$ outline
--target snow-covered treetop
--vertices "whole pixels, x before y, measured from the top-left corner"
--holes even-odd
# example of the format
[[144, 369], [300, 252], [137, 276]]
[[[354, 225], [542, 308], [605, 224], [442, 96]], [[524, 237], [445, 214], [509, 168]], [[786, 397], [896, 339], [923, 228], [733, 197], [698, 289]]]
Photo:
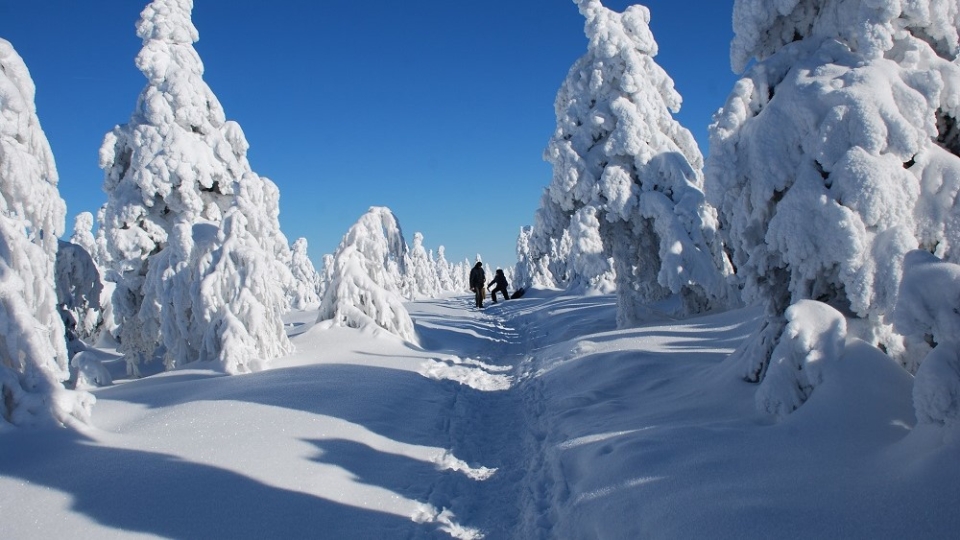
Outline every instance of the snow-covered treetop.
[[586, 19], [585, 32], [590, 41], [589, 49], [602, 57], [610, 58], [621, 55], [625, 51], [633, 49], [651, 56], [656, 56], [658, 47], [649, 28], [650, 14], [648, 7], [640, 5], [629, 6], [622, 14], [605, 8], [599, 0], [573, 0], [577, 3], [580, 12]]
[[145, 8], [137, 25], [137, 34], [143, 41], [145, 45], [152, 41], [183, 44], [193, 44], [199, 40], [199, 32], [193, 24], [190, 14], [193, 8], [193, 0], [155, 0]]
[[[675, 152], [683, 155], [694, 170], [693, 183], [700, 184], [698, 175], [703, 165], [703, 158], [691, 133], [673, 119], [671, 113], [679, 110], [682, 100], [671, 79], [653, 59], [659, 49], [649, 28], [650, 12], [645, 6], [634, 5], [619, 13], [606, 8], [597, 0], [578, 0], [577, 4], [585, 19], [584, 31], [589, 40], [588, 52], [574, 64], [556, 98], [557, 131], [546, 149], [545, 159], [554, 166], [554, 178], [548, 194], [564, 211], [571, 212], [586, 204], [602, 207], [608, 220], [627, 220], [636, 207], [637, 187], [630, 175], [643, 176], [643, 169], [652, 158], [664, 152]], [[641, 179], [642, 189], [655, 189], [651, 179]]]
[[58, 177], [53, 155], [36, 113], [34, 84], [25, 63], [8, 41], [0, 39], [0, 66], [2, 70], [0, 81], [0, 163], [0, 212], [23, 223], [29, 239], [42, 247], [53, 259], [57, 248], [57, 237], [63, 233], [66, 207], [57, 189]]
[[247, 216], [250, 230], [266, 251], [287, 262], [290, 250], [279, 228], [279, 191], [271, 181], [253, 172], [247, 158], [249, 145], [239, 124], [227, 120], [219, 100], [203, 79], [203, 64], [193, 46], [199, 35], [191, 20], [192, 0], [155, 0], [143, 10], [136, 29], [144, 45], [135, 63], [148, 80], [129, 123], [106, 135], [100, 154], [101, 167], [106, 171], [104, 189], [111, 197], [105, 215], [107, 235], [117, 260], [141, 259], [165, 244], [175, 221], [191, 223], [201, 219], [219, 223], [229, 206], [238, 205]]
[[371, 271], [375, 273], [385, 272], [385, 275], [371, 276], [379, 285], [392, 291], [399, 291], [400, 277], [404, 272], [405, 256], [409, 251], [398, 221], [392, 211], [386, 207], [372, 207], [347, 231], [336, 252], [340, 252], [352, 245], [365, 260], [372, 262]]
[[[735, 36], [731, 45], [731, 65], [737, 73], [743, 72], [751, 59], [764, 60], [785, 46], [801, 38], [817, 36], [827, 39], [837, 39], [864, 57], [875, 57], [890, 49], [896, 34], [906, 31], [927, 41], [944, 58], [954, 58], [960, 50], [960, 5], [954, 0], [737, 0], [734, 5], [733, 24]], [[848, 23], [855, 20], [860, 22], [854, 25]]]

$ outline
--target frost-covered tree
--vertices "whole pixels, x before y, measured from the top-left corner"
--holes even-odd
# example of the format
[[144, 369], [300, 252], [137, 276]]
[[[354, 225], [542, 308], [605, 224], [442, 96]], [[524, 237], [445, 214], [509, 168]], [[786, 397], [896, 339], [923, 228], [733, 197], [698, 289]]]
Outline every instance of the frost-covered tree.
[[84, 249], [99, 266], [97, 260], [98, 250], [96, 237], [93, 233], [94, 217], [92, 213], [88, 212], [82, 212], [75, 216], [73, 232], [69, 241], [71, 243], [79, 246]]
[[67, 351], [64, 338], [64, 326], [58, 313], [54, 279], [54, 269], [59, 237], [64, 231], [65, 204], [58, 191], [58, 177], [51, 149], [36, 114], [35, 87], [26, 65], [8, 41], [0, 39], [0, 396], [0, 424], [29, 425], [52, 423], [68, 424], [78, 420], [86, 422], [94, 399], [89, 394], [66, 390], [62, 383], [69, 378]]
[[404, 265], [408, 254], [408, 249], [399, 224], [393, 213], [386, 207], [371, 207], [346, 233], [334, 255], [329, 278], [321, 304], [318, 321], [332, 321], [332, 324], [360, 328], [376, 325], [411, 342], [417, 341], [412, 319], [403, 304], [401, 293], [402, 276], [407, 272]]
[[[245, 250], [254, 249], [247, 241], [254, 241], [270, 264], [269, 285], [288, 292], [292, 284], [289, 249], [278, 225], [278, 191], [274, 183], [252, 172], [246, 155], [249, 146], [238, 123], [226, 120], [221, 104], [202, 78], [204, 65], [193, 47], [199, 35], [191, 20], [192, 0], [155, 0], [143, 10], [136, 30], [144, 45], [135, 62], [148, 80], [130, 121], [107, 134], [100, 151], [100, 163], [105, 172], [104, 190], [108, 193], [102, 224], [117, 283], [112, 302], [119, 329], [120, 348], [134, 371], [140, 359], [152, 359], [157, 345], [169, 339], [160, 333], [176, 326], [179, 314], [164, 312], [168, 305], [162, 297], [158, 303], [145, 302], [147, 295], [171, 290], [163, 281], [175, 281], [184, 276], [201, 277], [196, 268], [182, 268], [195, 255], [187, 233], [194, 224], [207, 223], [220, 231], [225, 243], [231, 242], [229, 228], [221, 226], [226, 214], [236, 208], [244, 216]], [[243, 263], [260, 259], [246, 256], [227, 268], [244, 273]], [[254, 292], [270, 297], [258, 299], [272, 305], [273, 293], [265, 287]], [[269, 355], [277, 343], [265, 343], [257, 356]], [[197, 358], [168, 358], [167, 363], [184, 363]], [[176, 246], [170, 246], [174, 230], [182, 237]], [[240, 324], [254, 323], [233, 312]], [[208, 254], [227, 247], [211, 244]], [[207, 300], [194, 297], [197, 307]], [[195, 350], [200, 346], [194, 343], [187, 349]], [[173, 252], [159, 257], [169, 247]], [[208, 359], [220, 354], [208, 352]]]
[[103, 323], [103, 312], [101, 302], [103, 286], [100, 272], [90, 254], [82, 247], [73, 243], [60, 241], [55, 262], [55, 283], [59, 311], [65, 327], [69, 357], [84, 349], [81, 342], [95, 340]]
[[301, 310], [315, 307], [320, 301], [320, 277], [308, 255], [308, 244], [306, 238], [298, 238], [294, 243], [291, 249], [291, 262], [290, 266], [293, 279], [292, 297], [290, 301], [291, 308]]
[[576, 211], [571, 218], [569, 229], [571, 244], [571, 249], [569, 260], [575, 282], [570, 284], [570, 288], [587, 292], [594, 291], [601, 293], [609, 293], [615, 290], [614, 281], [615, 275], [612, 269], [612, 260], [605, 253], [603, 242], [600, 231], [600, 225], [597, 208], [593, 206], [584, 206]]
[[536, 224], [530, 240], [540, 256], [546, 252], [546, 237], [556, 244], [546, 255], [563, 252], [564, 233], [569, 236], [570, 245], [567, 284], [603, 287], [615, 278], [618, 298], [618, 320], [621, 325], [632, 325], [641, 319], [635, 307], [677, 293], [683, 300], [682, 313], [690, 313], [725, 304], [729, 298], [724, 273], [729, 271], [716, 230], [715, 211], [706, 203], [702, 191], [702, 157], [691, 133], [671, 117], [680, 107], [681, 99], [668, 75], [652, 60], [659, 50], [649, 27], [649, 9], [635, 4], [620, 14], [604, 7], [599, 0], [575, 0], [586, 20], [585, 31], [589, 41], [587, 53], [573, 65], [556, 98], [557, 127], [544, 155], [553, 168], [553, 178], [536, 220], [546, 234], [538, 232]]
[[887, 319], [896, 301], [904, 254], [920, 246], [955, 262], [960, 256], [954, 244], [960, 232], [956, 199], [960, 183], [956, 119], [960, 110], [960, 67], [957, 63], [959, 7], [953, 0], [883, 1], [851, 0], [797, 0], [777, 2], [738, 0], [734, 7], [735, 38], [731, 48], [732, 65], [738, 71], [755, 62], [735, 88], [711, 126], [711, 149], [706, 171], [708, 198], [718, 208], [722, 233], [747, 301], [766, 306], [766, 318], [759, 331], [731, 356], [745, 380], [761, 381], [786, 325], [787, 307], [803, 299], [819, 300], [852, 317], [850, 331], [902, 358], [903, 343], [891, 333]]
[[459, 290], [455, 284], [454, 271], [454, 267], [450, 262], [446, 260], [445, 251], [445, 246], [440, 245], [438, 249], [437, 257], [435, 263], [439, 290], [442, 292], [453, 292]]
[[423, 234], [417, 231], [414, 235], [413, 243], [409, 250], [405, 267], [406, 268], [405, 283], [407, 284], [404, 296], [409, 299], [434, 298], [439, 294], [438, 274], [436, 264], [423, 245]]
[[293, 349], [285, 333], [281, 317], [286, 307], [282, 289], [277, 286], [271, 257], [262, 248], [247, 226], [246, 216], [238, 208], [230, 208], [220, 224], [205, 222], [177, 224], [169, 238], [169, 245], [151, 260], [151, 265], [158, 270], [162, 278], [147, 277], [144, 289], [144, 305], [141, 312], [151, 309], [164, 311], [144, 318], [149, 324], [159, 324], [159, 328], [149, 328], [163, 346], [165, 367], [171, 369], [192, 361], [212, 361], [230, 374], [258, 371], [271, 359], [289, 353]]
[[960, 303], [960, 265], [945, 262], [926, 251], [916, 250], [905, 255], [903, 275], [893, 319], [895, 327], [901, 333], [927, 342], [934, 348], [925, 357], [915, 376], [913, 397], [918, 423], [944, 427], [949, 437], [960, 443], [960, 315], [957, 308]]

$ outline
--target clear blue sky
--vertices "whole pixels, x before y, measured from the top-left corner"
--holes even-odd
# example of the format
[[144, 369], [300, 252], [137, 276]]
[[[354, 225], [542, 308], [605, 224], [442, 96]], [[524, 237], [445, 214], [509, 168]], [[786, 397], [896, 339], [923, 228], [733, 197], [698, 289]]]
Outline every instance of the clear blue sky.
[[[530, 224], [552, 172], [541, 156], [556, 124], [552, 102], [569, 68], [586, 50], [582, 16], [569, 0], [519, 0], [511, 2], [482, 2], [478, 0], [378, 0], [352, 1], [298, 0], [196, 0], [193, 17], [201, 38], [195, 46], [206, 66], [205, 80], [223, 104], [227, 117], [240, 123], [251, 146], [248, 156], [254, 171], [275, 181], [281, 190], [281, 227], [288, 238], [307, 237], [314, 262], [333, 252], [346, 230], [370, 205], [389, 206], [397, 215], [408, 241], [420, 230], [429, 249], [444, 245], [451, 262], [481, 254], [490, 266], [513, 265], [519, 227]], [[53, 148], [60, 176], [60, 191], [68, 206], [67, 235], [78, 212], [95, 211], [105, 202], [97, 153], [104, 134], [129, 119], [145, 80], [132, 61], [142, 46], [133, 27], [147, 0], [0, 0], [0, 36], [11, 42], [27, 64], [36, 83], [38, 115]], [[736, 79], [728, 61], [733, 0], [650, 0], [651, 26], [661, 50], [656, 60], [672, 76], [685, 103], [677, 119], [694, 133], [707, 155], [707, 129], [712, 113], [723, 104]], [[620, 11], [635, 1], [607, 0], [604, 5]]]

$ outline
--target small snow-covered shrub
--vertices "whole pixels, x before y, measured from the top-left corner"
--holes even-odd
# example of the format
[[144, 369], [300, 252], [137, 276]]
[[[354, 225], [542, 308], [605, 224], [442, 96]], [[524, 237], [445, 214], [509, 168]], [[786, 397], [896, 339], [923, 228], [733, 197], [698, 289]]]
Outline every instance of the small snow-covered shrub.
[[808, 300], [803, 300], [787, 308], [786, 314], [787, 322], [783, 334], [773, 352], [768, 371], [755, 396], [758, 409], [780, 417], [784, 417], [801, 406], [824, 380], [825, 368], [829, 363], [839, 361], [843, 352], [847, 331], [846, 321], [842, 314], [824, 303]]
[[925, 251], [917, 250], [907, 254], [904, 261], [904, 271], [893, 321], [897, 330], [905, 335], [919, 337], [935, 348], [922, 360], [915, 377], [913, 398], [918, 422], [950, 426], [960, 437], [960, 265], [945, 262]]

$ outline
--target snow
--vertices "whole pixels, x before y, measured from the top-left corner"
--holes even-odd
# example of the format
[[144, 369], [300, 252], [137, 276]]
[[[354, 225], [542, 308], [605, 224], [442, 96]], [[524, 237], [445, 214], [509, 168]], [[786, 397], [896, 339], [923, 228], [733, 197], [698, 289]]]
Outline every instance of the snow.
[[98, 405], [89, 429], [9, 430], [0, 434], [0, 509], [8, 537], [137, 538], [177, 537], [232, 538], [279, 537], [380, 538], [823, 538], [950, 537], [957, 531], [960, 469], [955, 458], [960, 440], [944, 437], [942, 428], [915, 422], [911, 398], [912, 377], [891, 359], [854, 338], [838, 347], [839, 361], [822, 364], [822, 380], [802, 407], [780, 422], [754, 408], [755, 387], [733, 376], [724, 359], [761, 321], [759, 310], [747, 308], [680, 321], [664, 318], [630, 329], [617, 329], [614, 295], [578, 296], [532, 289], [525, 297], [475, 311], [467, 294], [406, 303], [421, 341], [419, 347], [381, 330], [317, 326], [315, 311], [294, 312], [286, 321], [296, 352], [271, 362], [269, 370], [233, 377], [195, 365], [95, 390]]
[[[135, 63], [148, 80], [129, 123], [108, 132], [100, 153], [109, 199], [97, 215], [78, 215], [71, 244], [62, 241], [64, 211], [51, 150], [37, 120], [30, 75], [10, 44], [0, 39], [0, 443], [0, 515], [5, 537], [228, 538], [938, 538], [955, 536], [960, 524], [960, 314], [960, 204], [960, 7], [951, 0], [736, 0], [731, 63], [745, 74], [714, 118], [707, 166], [689, 131], [672, 118], [682, 99], [657, 63], [650, 9], [636, 4], [617, 14], [597, 0], [574, 0], [586, 21], [587, 53], [573, 65], [556, 98], [557, 127], [544, 152], [554, 171], [531, 226], [520, 231], [512, 286], [532, 286], [523, 297], [477, 308], [465, 290], [474, 261], [449, 262], [416, 232], [409, 247], [393, 211], [375, 205], [350, 228], [318, 274], [301, 238], [291, 248], [279, 227], [279, 190], [249, 167], [247, 139], [203, 81], [191, 0], [152, 0], [136, 27], [144, 46]], [[139, 370], [139, 359], [163, 358], [163, 365]]]

